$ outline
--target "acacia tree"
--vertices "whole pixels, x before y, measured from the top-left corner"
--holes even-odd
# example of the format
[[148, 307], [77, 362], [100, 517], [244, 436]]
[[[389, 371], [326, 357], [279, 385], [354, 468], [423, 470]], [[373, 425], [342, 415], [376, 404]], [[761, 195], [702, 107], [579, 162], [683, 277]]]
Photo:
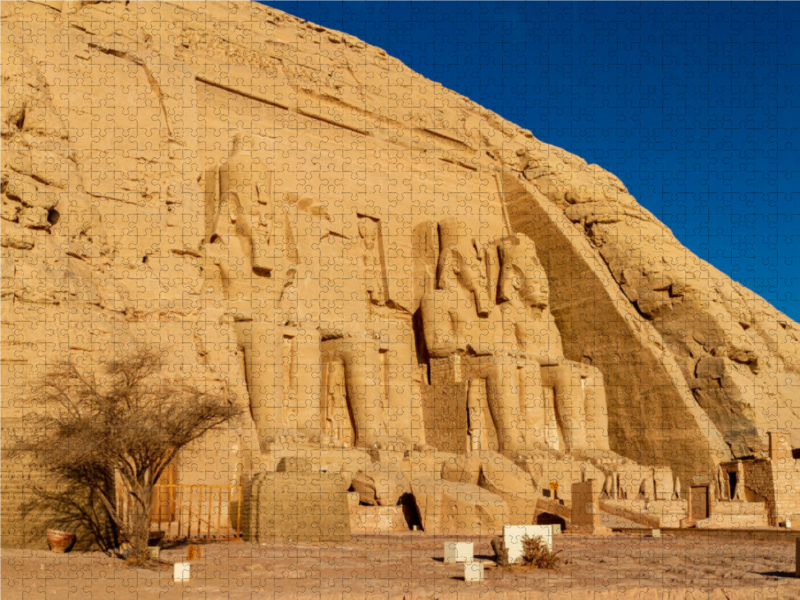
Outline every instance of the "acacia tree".
[[[25, 428], [26, 432], [12, 452], [27, 457], [70, 493], [81, 488], [100, 501], [112, 522], [132, 546], [128, 562], [139, 563], [146, 561], [151, 512], [156, 484], [179, 450], [209, 431], [238, 416], [241, 411], [224, 396], [204, 391], [193, 385], [167, 382], [162, 376], [164, 353], [143, 345], [135, 345], [130, 350], [107, 361], [98, 372], [78, 367], [73, 361], [61, 362], [33, 385], [30, 392], [30, 399], [38, 405]], [[108, 485], [111, 480], [120, 484], [126, 497], [126, 502], [117, 503], [115, 485]], [[42, 489], [44, 495], [53, 493]]]

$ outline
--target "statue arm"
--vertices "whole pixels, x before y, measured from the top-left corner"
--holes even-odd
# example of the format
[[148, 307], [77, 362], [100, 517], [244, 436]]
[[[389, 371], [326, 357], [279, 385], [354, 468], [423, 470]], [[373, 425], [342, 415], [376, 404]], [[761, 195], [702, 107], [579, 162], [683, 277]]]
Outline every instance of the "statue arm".
[[459, 348], [456, 334], [454, 330], [451, 316], [442, 302], [438, 302], [433, 293], [422, 298], [421, 307], [425, 341], [429, 353], [435, 357], [445, 357], [457, 352]]
[[533, 352], [533, 358], [543, 366], [556, 365], [563, 364], [565, 360], [560, 332], [551, 314], [547, 311], [545, 318], [545, 327], [543, 327], [544, 338], [538, 346], [538, 352]]
[[500, 315], [500, 321], [499, 326], [501, 338], [501, 345], [505, 353], [515, 356], [520, 356], [524, 357], [526, 354], [526, 344], [524, 332], [518, 321], [514, 308], [507, 303], [499, 305]]

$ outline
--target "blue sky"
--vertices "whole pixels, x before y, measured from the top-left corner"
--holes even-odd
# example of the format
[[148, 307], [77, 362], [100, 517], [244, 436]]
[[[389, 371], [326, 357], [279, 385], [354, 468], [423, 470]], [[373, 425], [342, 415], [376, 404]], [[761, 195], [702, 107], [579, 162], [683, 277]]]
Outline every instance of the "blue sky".
[[642, 205], [659, 217], [689, 249], [800, 322], [800, 145], [800, 3], [663, 3], [373, 2], [268, 2], [264, 3], [318, 24], [355, 35], [397, 57], [411, 68], [532, 131], [537, 138], [563, 148], [616, 173]]

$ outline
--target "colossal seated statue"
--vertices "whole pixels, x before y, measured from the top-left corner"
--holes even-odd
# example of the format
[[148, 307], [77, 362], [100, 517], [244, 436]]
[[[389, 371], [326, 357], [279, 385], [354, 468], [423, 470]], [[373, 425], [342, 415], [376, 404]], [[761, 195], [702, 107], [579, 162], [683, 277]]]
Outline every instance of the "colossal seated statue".
[[253, 155], [252, 138], [238, 132], [234, 137], [232, 150], [228, 160], [219, 167], [219, 203], [210, 243], [210, 250], [219, 266], [224, 289], [239, 345], [244, 354], [245, 377], [250, 398], [251, 410], [262, 448], [276, 439], [292, 437], [283, 406], [282, 329], [283, 320], [280, 308], [280, 300], [288, 274], [284, 239], [286, 216], [282, 206], [277, 206], [274, 200], [272, 174], [267, 165]]
[[477, 239], [478, 224], [465, 218], [450, 218], [439, 222], [439, 243], [438, 288], [425, 293], [421, 300], [421, 312], [426, 346], [431, 357], [438, 358], [460, 356], [467, 380], [482, 379], [486, 381], [487, 398], [501, 452], [514, 453], [526, 450], [526, 443], [519, 426], [520, 416], [520, 401], [516, 358], [507, 352], [503, 340], [500, 313], [490, 300], [485, 258], [487, 248]]
[[244, 350], [246, 379], [251, 398], [252, 411], [266, 448], [276, 441], [373, 448], [424, 447], [424, 427], [418, 425], [412, 429], [387, 415], [386, 396], [400, 398], [401, 409], [416, 414], [422, 411], [408, 385], [385, 391], [391, 385], [386, 372], [392, 373], [392, 360], [403, 360], [406, 354], [396, 351], [398, 344], [384, 334], [392, 329], [381, 325], [369, 327], [369, 305], [383, 306], [387, 294], [378, 272], [380, 257], [374, 223], [359, 224], [358, 236], [350, 235], [327, 214], [325, 199], [302, 196], [292, 191], [272, 188], [271, 176], [245, 136], [236, 136], [234, 152], [220, 170], [220, 212], [216, 237], [231, 248], [220, 262], [226, 284], [228, 306], [233, 314], [240, 347]]
[[499, 245], [501, 264], [499, 298], [503, 324], [503, 335], [506, 347], [515, 348], [514, 352], [524, 369], [523, 381], [534, 388], [523, 395], [527, 400], [525, 408], [525, 435], [537, 445], [545, 447], [553, 445], [546, 435], [546, 408], [543, 400], [542, 386], [554, 389], [555, 413], [566, 451], [608, 450], [608, 420], [602, 374], [594, 367], [566, 360], [563, 353], [560, 333], [549, 309], [549, 290], [546, 274], [537, 256], [534, 242], [525, 236], [504, 239]]
[[384, 425], [384, 411], [381, 400], [381, 385], [378, 341], [367, 332], [350, 329], [336, 329], [323, 332], [322, 360], [329, 374], [326, 384], [326, 422], [330, 423], [331, 432], [324, 434], [333, 442], [343, 443], [341, 431], [344, 411], [349, 408], [355, 435], [354, 446], [369, 448], [389, 448], [389, 434]]

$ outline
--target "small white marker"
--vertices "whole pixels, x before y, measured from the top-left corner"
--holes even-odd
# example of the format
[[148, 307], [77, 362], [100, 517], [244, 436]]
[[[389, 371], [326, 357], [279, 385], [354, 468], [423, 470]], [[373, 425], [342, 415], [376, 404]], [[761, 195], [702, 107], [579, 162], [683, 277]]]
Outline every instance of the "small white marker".
[[465, 582], [476, 582], [484, 580], [484, 562], [467, 562], [464, 564], [465, 572]]
[[190, 563], [174, 563], [174, 581], [186, 581], [190, 580], [190, 570], [191, 566]]
[[444, 563], [451, 564], [461, 562], [468, 562], [473, 560], [473, 543], [457, 542], [445, 542], [444, 547]]

